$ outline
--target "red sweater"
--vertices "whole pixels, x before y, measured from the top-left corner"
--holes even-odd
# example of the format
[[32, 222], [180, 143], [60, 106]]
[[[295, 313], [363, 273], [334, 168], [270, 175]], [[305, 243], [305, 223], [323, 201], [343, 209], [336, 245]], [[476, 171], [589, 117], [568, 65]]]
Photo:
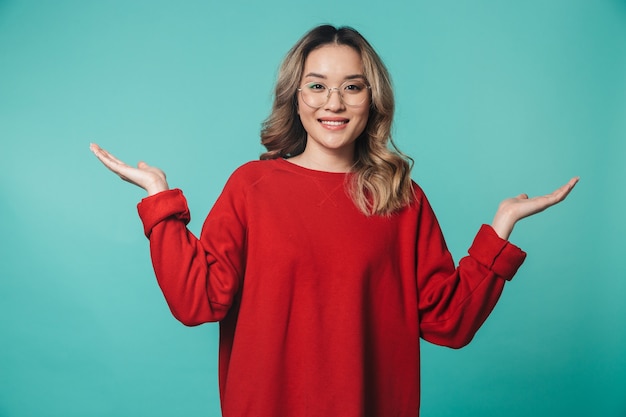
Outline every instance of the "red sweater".
[[525, 252], [498, 237], [491, 227], [482, 225], [467, 256], [455, 267], [431, 208], [421, 189], [415, 184], [416, 199], [412, 205], [389, 217], [362, 215], [345, 191], [346, 174], [313, 171], [279, 159], [251, 162], [235, 170], [206, 220], [199, 241], [185, 226], [191, 217], [181, 190], [169, 190], [143, 200], [138, 207], [150, 243], [152, 259], [158, 281], [174, 316], [188, 326], [220, 320], [220, 361], [219, 376], [222, 410], [225, 417], [392, 417], [417, 416], [419, 407], [419, 337], [440, 345], [457, 348], [467, 344], [495, 306], [506, 280], [511, 279], [525, 258]]

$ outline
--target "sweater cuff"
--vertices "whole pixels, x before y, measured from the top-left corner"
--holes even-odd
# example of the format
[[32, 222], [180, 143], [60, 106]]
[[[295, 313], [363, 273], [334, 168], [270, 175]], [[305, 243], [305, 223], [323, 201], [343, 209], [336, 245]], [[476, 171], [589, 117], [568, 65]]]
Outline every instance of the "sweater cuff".
[[148, 239], [155, 225], [168, 218], [172, 217], [185, 223], [185, 226], [190, 220], [190, 214], [185, 197], [180, 189], [170, 189], [145, 198], [137, 205], [138, 212], [144, 228], [144, 233]]
[[482, 225], [469, 250], [470, 256], [480, 263], [488, 268], [500, 277], [506, 280], [511, 280], [525, 259], [526, 253], [516, 246], [498, 236], [494, 229], [490, 226], [486, 225]]

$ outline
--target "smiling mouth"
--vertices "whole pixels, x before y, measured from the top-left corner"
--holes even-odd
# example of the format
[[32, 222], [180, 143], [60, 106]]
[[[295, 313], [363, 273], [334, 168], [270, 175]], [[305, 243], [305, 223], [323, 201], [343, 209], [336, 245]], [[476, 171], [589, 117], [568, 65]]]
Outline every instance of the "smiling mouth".
[[335, 121], [318, 119], [319, 122], [324, 125], [333, 126], [340, 126], [348, 123], [349, 121], [350, 120], [345, 120]]

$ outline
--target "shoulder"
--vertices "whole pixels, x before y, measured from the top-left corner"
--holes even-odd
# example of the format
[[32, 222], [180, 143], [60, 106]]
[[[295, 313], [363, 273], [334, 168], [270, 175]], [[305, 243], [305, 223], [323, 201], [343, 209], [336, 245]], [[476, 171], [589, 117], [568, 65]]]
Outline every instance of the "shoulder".
[[232, 173], [227, 182], [226, 186], [233, 186], [247, 188], [255, 185], [269, 177], [280, 169], [279, 160], [260, 160], [250, 161], [240, 166]]
[[425, 200], [427, 203], [427, 199], [424, 191], [420, 185], [418, 185], [413, 179], [412, 184], [414, 198], [413, 199], [412, 205], [417, 206], [421, 205]]
[[249, 179], [256, 178], [269, 174], [277, 168], [276, 160], [255, 160], [247, 162], [235, 169], [231, 175], [231, 179]]
[[408, 209], [411, 212], [420, 217], [427, 216], [434, 216], [434, 212], [430, 202], [423, 188], [419, 184], [412, 180], [413, 198]]

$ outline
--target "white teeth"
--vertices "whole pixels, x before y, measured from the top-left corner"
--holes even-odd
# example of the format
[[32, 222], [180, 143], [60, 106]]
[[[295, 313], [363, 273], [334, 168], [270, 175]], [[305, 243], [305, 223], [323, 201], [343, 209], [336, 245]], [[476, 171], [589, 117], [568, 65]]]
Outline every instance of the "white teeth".
[[347, 121], [331, 121], [321, 120], [319, 121], [323, 124], [334, 126], [338, 126], [347, 123]]

